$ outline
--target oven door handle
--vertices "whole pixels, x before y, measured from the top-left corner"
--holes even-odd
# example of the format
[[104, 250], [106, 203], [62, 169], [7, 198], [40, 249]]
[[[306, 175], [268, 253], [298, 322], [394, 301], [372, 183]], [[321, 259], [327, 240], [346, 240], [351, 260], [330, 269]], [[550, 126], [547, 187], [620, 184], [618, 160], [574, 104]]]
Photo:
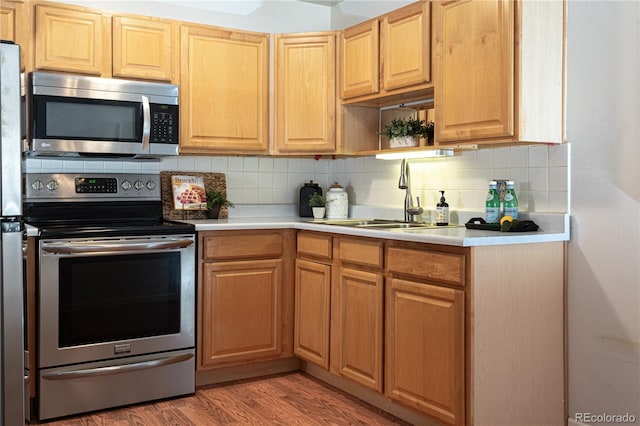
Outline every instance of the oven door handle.
[[42, 378], [48, 380], [64, 380], [109, 375], [136, 371], [164, 366], [186, 361], [194, 357], [193, 353], [182, 354], [182, 355], [160, 358], [152, 360], [128, 364], [101, 367], [86, 369], [49, 373], [42, 374]]
[[183, 248], [188, 247], [193, 244], [193, 240], [187, 239], [169, 239], [157, 241], [142, 240], [127, 242], [116, 241], [112, 242], [93, 242], [81, 243], [57, 242], [43, 243], [42, 250], [46, 252], [67, 254], [78, 253], [97, 253], [117, 251], [136, 251]]

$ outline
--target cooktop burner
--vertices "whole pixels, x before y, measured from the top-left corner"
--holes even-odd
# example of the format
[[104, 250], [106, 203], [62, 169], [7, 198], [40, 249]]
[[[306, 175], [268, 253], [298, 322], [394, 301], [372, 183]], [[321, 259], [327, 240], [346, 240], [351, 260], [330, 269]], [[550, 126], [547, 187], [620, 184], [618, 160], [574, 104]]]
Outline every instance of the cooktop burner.
[[164, 219], [162, 215], [162, 204], [159, 174], [136, 174], [36, 173], [25, 175], [25, 193], [23, 209], [25, 222], [38, 228], [42, 237], [52, 237], [133, 236], [189, 233], [195, 233], [194, 225]]

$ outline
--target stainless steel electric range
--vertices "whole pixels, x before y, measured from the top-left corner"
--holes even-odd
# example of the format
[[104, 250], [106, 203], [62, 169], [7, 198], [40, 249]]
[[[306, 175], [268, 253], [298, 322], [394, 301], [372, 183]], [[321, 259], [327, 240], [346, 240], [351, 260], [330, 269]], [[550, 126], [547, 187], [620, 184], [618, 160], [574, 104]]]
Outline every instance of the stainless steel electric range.
[[111, 407], [191, 393], [195, 392], [195, 228], [191, 225], [163, 219], [159, 174], [38, 173], [25, 175], [24, 215], [26, 223], [37, 228], [36, 343], [36, 370], [31, 379], [37, 381], [37, 398], [31, 404], [35, 417], [41, 420]]

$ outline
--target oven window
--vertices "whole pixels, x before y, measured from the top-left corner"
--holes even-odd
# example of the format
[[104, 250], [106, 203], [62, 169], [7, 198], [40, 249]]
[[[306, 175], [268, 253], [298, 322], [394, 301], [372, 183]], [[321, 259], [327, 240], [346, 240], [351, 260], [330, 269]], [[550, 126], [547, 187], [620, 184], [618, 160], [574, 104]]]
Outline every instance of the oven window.
[[61, 347], [179, 333], [180, 329], [180, 253], [176, 252], [163, 253], [114, 255], [105, 256], [61, 258], [59, 264], [60, 277], [59, 282], [59, 343]]

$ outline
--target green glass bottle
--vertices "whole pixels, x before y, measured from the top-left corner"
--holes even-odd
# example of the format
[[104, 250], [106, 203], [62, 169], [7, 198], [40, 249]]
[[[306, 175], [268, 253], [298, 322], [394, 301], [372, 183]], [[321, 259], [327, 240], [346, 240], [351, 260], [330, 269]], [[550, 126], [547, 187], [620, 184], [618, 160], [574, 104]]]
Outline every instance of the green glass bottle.
[[514, 186], [514, 181], [507, 181], [506, 184], [507, 190], [504, 197], [504, 215], [510, 216], [517, 221], [518, 218], [518, 200], [515, 193]]
[[485, 221], [488, 223], [499, 223], [500, 217], [500, 200], [499, 195], [497, 189], [497, 181], [490, 181], [489, 183], [490, 187], [487, 195], [486, 202]]

